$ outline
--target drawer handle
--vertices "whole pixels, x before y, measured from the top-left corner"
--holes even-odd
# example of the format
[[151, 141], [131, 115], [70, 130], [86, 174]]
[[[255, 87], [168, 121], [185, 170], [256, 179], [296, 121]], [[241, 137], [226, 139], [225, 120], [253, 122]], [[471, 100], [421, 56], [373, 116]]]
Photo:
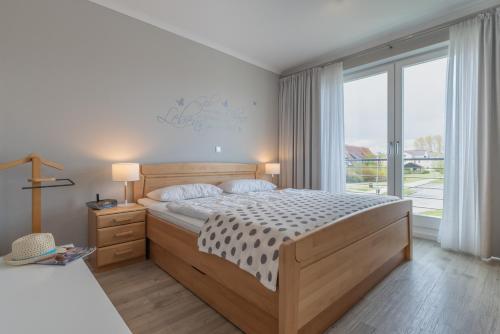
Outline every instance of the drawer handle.
[[129, 254], [133, 252], [133, 250], [131, 249], [126, 249], [128, 250], [116, 251], [115, 250], [114, 255], [117, 256], [121, 256]]
[[127, 230], [129, 231], [119, 232], [114, 234], [114, 236], [118, 238], [123, 237], [125, 237], [133, 235], [133, 231], [131, 230]]
[[125, 223], [130, 221], [130, 218], [122, 219], [118, 219], [114, 218], [113, 221], [115, 223]]
[[205, 275], [207, 274], [194, 266], [191, 266], [192, 268], [198, 272], [203, 275]]

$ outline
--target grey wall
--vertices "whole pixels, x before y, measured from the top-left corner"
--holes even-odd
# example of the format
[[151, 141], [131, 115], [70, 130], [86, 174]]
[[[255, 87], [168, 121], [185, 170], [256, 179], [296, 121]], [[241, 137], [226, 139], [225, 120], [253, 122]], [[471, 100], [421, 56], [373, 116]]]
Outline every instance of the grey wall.
[[[0, 173], [0, 254], [2, 254], [2, 247], [3, 241], [7, 234], [6, 227], [4, 223], [6, 215], [5, 214], [5, 196], [6, 192], [5, 185], [5, 177], [2, 177]], [[5, 149], [7, 144], [5, 139], [6, 127], [6, 117], [0, 102], [0, 158], [5, 156]], [[5, 100], [5, 89], [4, 82], [0, 71], [0, 101], [3, 101]], [[2, 59], [0, 55], [0, 64]]]
[[[123, 185], [111, 182], [111, 163], [116, 161], [157, 162], [201, 161], [261, 162], [275, 160], [277, 156], [277, 113], [278, 79], [276, 75], [175, 35], [83, 0], [3, 0], [0, 4], [0, 79], [0, 113], [0, 161], [16, 159], [35, 151], [47, 158], [64, 164], [67, 168], [62, 172], [44, 171], [46, 175], [70, 177], [78, 184], [74, 187], [50, 189], [43, 191], [43, 229], [54, 233], [58, 243], [86, 244], [87, 232], [86, 201], [92, 200], [97, 191], [104, 197], [121, 198]], [[31, 206], [30, 191], [20, 190], [30, 172], [29, 166], [0, 173], [0, 254], [6, 253], [14, 239], [30, 232]], [[229, 106], [242, 111], [243, 120], [235, 125], [222, 116], [198, 132], [191, 127], [177, 128], [159, 122], [156, 116], [163, 115], [183, 97], [186, 103], [200, 96], [219, 96], [221, 104], [227, 99]], [[222, 145], [223, 153], [214, 153], [214, 145]]]

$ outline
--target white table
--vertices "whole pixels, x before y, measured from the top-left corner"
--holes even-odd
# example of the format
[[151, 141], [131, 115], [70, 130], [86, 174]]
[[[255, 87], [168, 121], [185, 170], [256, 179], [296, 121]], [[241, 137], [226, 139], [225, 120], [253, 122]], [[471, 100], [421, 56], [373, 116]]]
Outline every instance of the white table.
[[12, 334], [23, 333], [60, 334], [106, 334], [110, 333], [117, 334], [125, 333], [130, 334], [130, 331], [84, 262], [80, 259], [64, 266], [30, 265], [15, 267], [6, 265], [0, 257], [0, 332]]

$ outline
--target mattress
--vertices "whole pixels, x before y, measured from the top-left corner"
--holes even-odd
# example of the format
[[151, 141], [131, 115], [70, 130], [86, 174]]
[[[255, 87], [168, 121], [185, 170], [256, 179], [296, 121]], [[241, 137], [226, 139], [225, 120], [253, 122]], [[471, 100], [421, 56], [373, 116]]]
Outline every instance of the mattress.
[[195, 233], [199, 233], [205, 221], [190, 217], [170, 211], [166, 206], [166, 203], [154, 200], [147, 198], [138, 199], [138, 203], [142, 205], [147, 208], [149, 213], [154, 216], [158, 218], [166, 220], [171, 223], [184, 228]]

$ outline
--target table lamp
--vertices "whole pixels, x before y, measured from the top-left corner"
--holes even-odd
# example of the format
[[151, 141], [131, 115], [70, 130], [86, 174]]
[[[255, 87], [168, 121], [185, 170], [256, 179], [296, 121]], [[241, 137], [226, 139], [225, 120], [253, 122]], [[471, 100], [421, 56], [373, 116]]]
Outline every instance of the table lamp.
[[112, 163], [112, 181], [124, 182], [124, 192], [125, 200], [123, 206], [127, 206], [128, 205], [127, 183], [130, 181], [137, 181], [140, 179], [139, 170], [139, 163]]
[[265, 174], [270, 174], [273, 179], [274, 179], [274, 175], [279, 175], [280, 173], [280, 163], [266, 163], [265, 166]]

